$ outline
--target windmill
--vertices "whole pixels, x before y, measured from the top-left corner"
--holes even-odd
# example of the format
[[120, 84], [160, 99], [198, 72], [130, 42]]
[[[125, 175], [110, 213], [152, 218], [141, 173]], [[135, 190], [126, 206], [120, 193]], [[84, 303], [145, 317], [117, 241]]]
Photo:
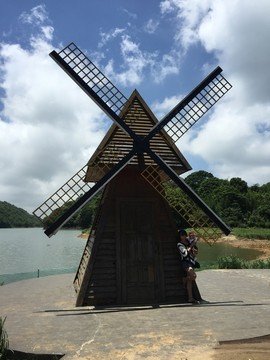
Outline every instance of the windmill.
[[58, 53], [52, 50], [50, 56], [112, 120], [113, 124], [87, 164], [81, 169], [36, 210], [33, 213], [44, 223], [49, 224], [45, 230], [46, 236], [52, 236], [73, 216], [97, 194], [102, 191], [101, 200], [74, 281], [74, 285], [77, 296], [77, 306], [92, 305], [173, 302], [185, 301], [186, 293], [181, 281], [181, 271], [176, 247], [177, 229], [173, 213], [177, 213], [180, 219], [188, 224], [208, 243], [214, 242], [224, 233], [228, 235], [230, 230], [227, 226], [184, 181], [179, 175], [192, 169], [175, 144], [232, 86], [221, 74], [222, 70], [219, 66], [210, 74], [159, 122], [136, 89], [128, 99], [113, 84], [85, 55], [75, 44], [71, 43]]

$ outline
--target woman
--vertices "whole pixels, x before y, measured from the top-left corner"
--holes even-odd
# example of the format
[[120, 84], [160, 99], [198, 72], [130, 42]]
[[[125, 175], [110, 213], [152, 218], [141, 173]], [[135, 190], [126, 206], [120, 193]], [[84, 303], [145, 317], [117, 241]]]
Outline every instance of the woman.
[[193, 298], [192, 288], [197, 276], [195, 272], [195, 267], [199, 267], [194, 255], [193, 248], [193, 247], [188, 240], [187, 233], [185, 230], [180, 230], [179, 234], [180, 238], [180, 241], [178, 241], [177, 246], [180, 253], [181, 259], [181, 264], [184, 271], [184, 277], [185, 275], [188, 297], [188, 302], [194, 304], [198, 304], [201, 303]]

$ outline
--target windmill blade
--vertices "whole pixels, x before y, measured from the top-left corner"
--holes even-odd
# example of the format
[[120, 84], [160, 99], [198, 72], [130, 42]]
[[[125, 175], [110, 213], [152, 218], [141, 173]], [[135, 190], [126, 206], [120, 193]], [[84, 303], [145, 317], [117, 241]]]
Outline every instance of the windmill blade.
[[[119, 127], [137, 143], [141, 141], [131, 128], [127, 125], [123, 119], [118, 116], [122, 111], [128, 100], [110, 81], [81, 51], [73, 42], [57, 54], [54, 50], [50, 55], [57, 63], [84, 91]], [[101, 175], [100, 180], [92, 187], [84, 183], [80, 185], [73, 179], [79, 175], [77, 173], [38, 208], [33, 213], [42, 221], [52, 221], [52, 223], [45, 231], [46, 235], [50, 236], [54, 234], [100, 190], [132, 159], [135, 154], [135, 150], [131, 149], [127, 154], [117, 150], [118, 155], [119, 164], [106, 164], [102, 161], [95, 166], [91, 164], [95, 168], [96, 178], [99, 171]], [[65, 206], [65, 211], [63, 215], [60, 208], [59, 212], [59, 216], [57, 216], [57, 211], [61, 206]], [[86, 172], [86, 168], [80, 179], [85, 178]], [[89, 187], [85, 193], [84, 186]], [[77, 197], [76, 202], [73, 196]], [[77, 188], [79, 189], [79, 199]]]
[[[152, 138], [156, 138], [158, 133], [162, 131], [166, 132], [174, 142], [178, 141], [217, 101], [231, 89], [232, 85], [221, 75], [222, 69], [218, 67], [210, 74], [166, 115], [156, 126], [154, 126], [144, 141], [151, 141]], [[153, 164], [148, 166], [142, 174], [152, 185], [157, 185], [157, 179], [162, 175], [163, 180], [172, 179], [182, 192], [181, 201], [185, 206], [178, 211], [171, 199], [167, 199], [171, 206], [177, 211], [182, 214], [186, 214], [186, 220], [201, 233], [198, 228], [188, 215], [185, 209], [189, 208], [190, 214], [195, 212], [197, 220], [200, 225], [200, 229], [213, 228], [217, 225], [226, 235], [231, 231], [227, 226], [197, 195], [161, 158], [159, 153], [155, 153], [149, 149], [148, 153], [154, 161]], [[216, 231], [216, 236], [211, 229], [211, 239], [217, 239], [220, 235], [219, 231]], [[187, 194], [190, 198], [189, 202], [195, 203], [190, 209], [186, 196]], [[209, 238], [209, 234], [200, 235], [206, 239]], [[209, 227], [207, 225], [210, 220]]]
[[[112, 168], [107, 168], [104, 176], [95, 184], [92, 187], [83, 181], [86, 173], [87, 165], [80, 170], [39, 207], [33, 212], [35, 216], [39, 218], [44, 223], [51, 218], [52, 222], [45, 231], [45, 234], [49, 237], [53, 235], [71, 218], [85, 205], [113, 178], [128, 164], [135, 155], [135, 151], [132, 150], [120, 160], [119, 163]], [[59, 212], [60, 215], [57, 218], [57, 210], [64, 204], [71, 205], [65, 207], [65, 213]], [[104, 173], [103, 169], [100, 170]]]
[[232, 85], [221, 75], [222, 69], [218, 67], [212, 72], [180, 102], [156, 125], [148, 135], [146, 140], [148, 141], [163, 128], [172, 139], [176, 143], [192, 126], [196, 124], [199, 119], [220, 99], [231, 89]]
[[[227, 235], [230, 233], [230, 229], [208, 205], [177, 175], [159, 156], [149, 149], [148, 153], [154, 161], [155, 164], [148, 166], [141, 174], [168, 202], [170, 206], [174, 208], [200, 235], [206, 242], [210, 243], [217, 240], [221, 236], [222, 232]], [[172, 196], [166, 191], [166, 187], [164, 185], [168, 180], [168, 176], [177, 186], [179, 188], [178, 197]]]
[[52, 51], [50, 55], [57, 64], [72, 78], [93, 101], [114, 121], [116, 122], [123, 131], [135, 139], [136, 135], [119, 116], [127, 101], [127, 99], [113, 84], [83, 53], [73, 42], [58, 53], [56, 51]]
[[87, 165], [85, 165], [68, 180], [57, 190], [45, 201], [37, 208], [32, 212], [41, 222], [45, 227], [48, 222], [52, 222], [57, 219], [57, 210], [66, 205], [66, 208], [68, 208], [68, 204], [72, 204], [80, 196], [86, 193], [91, 187], [89, 183], [84, 182], [87, 170]]
[[168, 203], [171, 208], [176, 211], [181, 218], [195, 231], [197, 235], [210, 245], [219, 239], [223, 235], [223, 231], [220, 230], [210, 217], [205, 214], [202, 210], [192, 199], [188, 197], [186, 193], [174, 182], [170, 184], [166, 175], [163, 171], [155, 166], [148, 167], [142, 174], [142, 175]]

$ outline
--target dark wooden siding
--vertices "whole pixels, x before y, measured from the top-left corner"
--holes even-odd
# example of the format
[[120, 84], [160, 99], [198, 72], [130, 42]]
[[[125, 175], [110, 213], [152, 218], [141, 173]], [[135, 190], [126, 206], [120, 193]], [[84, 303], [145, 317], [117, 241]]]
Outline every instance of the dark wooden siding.
[[163, 268], [164, 290], [164, 303], [174, 303], [185, 302], [187, 297], [186, 290], [183, 286], [183, 273], [180, 264], [180, 257], [176, 246], [177, 242], [177, 230], [175, 221], [171, 210], [168, 205], [164, 200], [160, 198], [160, 204], [159, 208], [160, 214], [159, 216], [160, 220], [159, 232], [160, 236], [160, 241], [162, 256]]
[[99, 247], [88, 286], [84, 305], [116, 304], [117, 295], [116, 276], [116, 253], [115, 232], [109, 232], [104, 229], [105, 231], [101, 234], [101, 238], [99, 240]]
[[100, 213], [100, 219], [96, 229], [94, 242], [92, 251], [93, 255], [90, 260], [91, 271], [84, 298], [83, 305], [105, 305], [116, 304], [117, 300], [117, 287], [116, 268], [117, 264], [116, 245], [116, 229], [115, 225], [116, 219], [114, 209], [114, 203], [112, 198], [106, 193], [103, 198], [103, 202]]
[[122, 295], [130, 293], [127, 282], [127, 276], [128, 262], [126, 258], [128, 252], [122, 251], [125, 247], [121, 241], [129, 242], [128, 238], [123, 240], [120, 235], [122, 233], [118, 209], [120, 203], [131, 204], [126, 207], [132, 209], [136, 202], [136, 210], [146, 202], [154, 204], [152, 208], [153, 227], [151, 236], [154, 240], [155, 254], [153, 258], [153, 264], [149, 264], [149, 269], [153, 268], [155, 279], [155, 298], [150, 300], [150, 284], [148, 293], [144, 301], [140, 297], [140, 303], [178, 303], [186, 301], [186, 291], [183, 285], [179, 254], [176, 246], [177, 240], [177, 231], [175, 221], [169, 207], [163, 198], [133, 169], [122, 172], [109, 184], [103, 199], [103, 203], [100, 213], [100, 219], [97, 226], [94, 243], [90, 242], [92, 247], [89, 261], [84, 263], [88, 268], [88, 274], [85, 278], [83, 293], [83, 301], [76, 305], [102, 305], [129, 304], [133, 302], [130, 296]]

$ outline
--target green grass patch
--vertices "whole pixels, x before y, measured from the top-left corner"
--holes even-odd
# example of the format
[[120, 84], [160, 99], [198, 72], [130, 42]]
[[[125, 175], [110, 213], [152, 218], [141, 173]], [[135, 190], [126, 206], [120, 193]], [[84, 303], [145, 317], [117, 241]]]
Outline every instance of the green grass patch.
[[204, 270], [208, 270], [217, 269], [218, 267], [217, 262], [212, 262], [210, 263], [205, 263], [201, 264], [201, 267], [197, 269], [196, 268], [196, 272], [202, 271]]
[[81, 232], [83, 235], [88, 234], [90, 233], [91, 229], [92, 228], [85, 228], [87, 229], [83, 229]]
[[270, 229], [262, 228], [233, 228], [232, 230], [232, 234], [240, 238], [257, 239], [266, 240], [270, 240]]
[[246, 260], [238, 257], [234, 255], [231, 255], [227, 256], [219, 257], [216, 262], [201, 264], [200, 268], [196, 270], [198, 272], [203, 270], [220, 269], [270, 269], [270, 258], [266, 259]]
[[266, 259], [259, 259], [250, 261], [246, 260], [245, 260], [234, 255], [228, 255], [230, 256], [219, 257], [217, 260], [217, 268], [220, 269], [270, 269], [270, 258]]

